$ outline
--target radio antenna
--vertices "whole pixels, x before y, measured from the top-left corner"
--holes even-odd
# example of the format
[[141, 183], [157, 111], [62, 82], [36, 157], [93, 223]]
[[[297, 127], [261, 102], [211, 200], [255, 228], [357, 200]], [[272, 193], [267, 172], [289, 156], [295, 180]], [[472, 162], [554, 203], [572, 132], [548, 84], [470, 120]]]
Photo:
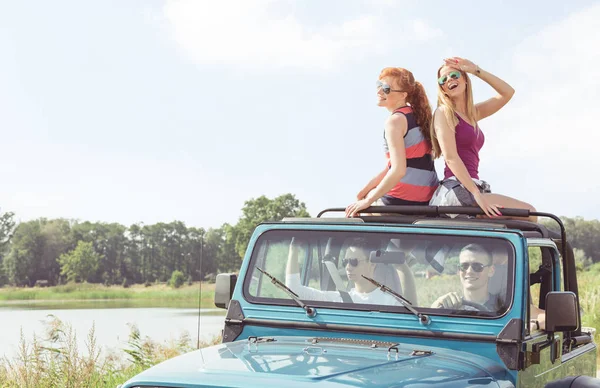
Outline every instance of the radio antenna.
[[197, 345], [197, 349], [199, 349], [200, 342], [201, 324], [201, 309], [202, 287], [202, 270], [203, 252], [203, 248], [204, 232], [201, 236], [200, 252], [199, 265], [199, 285], [198, 308], [198, 322]]

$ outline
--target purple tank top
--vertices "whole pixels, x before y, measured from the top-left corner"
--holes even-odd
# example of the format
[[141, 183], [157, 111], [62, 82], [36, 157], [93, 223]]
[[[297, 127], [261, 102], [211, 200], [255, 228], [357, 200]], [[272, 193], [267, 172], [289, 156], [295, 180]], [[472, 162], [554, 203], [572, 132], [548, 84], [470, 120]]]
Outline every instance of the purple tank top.
[[[463, 162], [469, 173], [472, 178], [479, 179], [478, 172], [479, 160], [479, 152], [483, 145], [486, 138], [480, 129], [476, 131], [473, 127], [457, 115], [459, 121], [455, 128], [455, 135], [457, 151], [459, 156]], [[444, 171], [444, 179], [455, 176], [446, 163]]]

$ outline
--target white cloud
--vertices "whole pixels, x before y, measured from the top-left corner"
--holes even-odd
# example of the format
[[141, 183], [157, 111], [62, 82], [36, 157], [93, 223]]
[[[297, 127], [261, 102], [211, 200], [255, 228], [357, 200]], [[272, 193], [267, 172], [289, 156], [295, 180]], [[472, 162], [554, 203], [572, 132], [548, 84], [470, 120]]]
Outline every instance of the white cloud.
[[438, 38], [443, 35], [441, 30], [431, 27], [423, 20], [401, 23], [386, 20], [384, 16], [373, 13], [349, 20], [318, 26], [310, 25], [301, 21], [289, 5], [293, 3], [276, 0], [248, 1], [244, 0], [216, 1], [168, 0], [164, 8], [164, 15], [169, 25], [172, 36], [181, 49], [195, 61], [204, 64], [224, 64], [239, 67], [277, 68], [286, 67], [328, 69], [345, 61], [359, 59], [374, 53], [383, 53], [387, 44], [393, 41], [398, 46], [397, 36], [404, 36], [403, 42], [422, 41]]
[[489, 132], [488, 163], [494, 163], [495, 176], [503, 174], [504, 185], [511, 190], [510, 195], [519, 196], [533, 203], [539, 209], [561, 212], [566, 215], [600, 216], [600, 208], [597, 204], [600, 193], [600, 185], [596, 176], [599, 172], [600, 164], [597, 150], [600, 144], [600, 131], [596, 113], [600, 95], [600, 52], [598, 48], [597, 21], [600, 16], [600, 4], [569, 16], [564, 20], [550, 26], [527, 38], [516, 48], [513, 60], [514, 69], [513, 78], [509, 80], [517, 92], [508, 107], [501, 113]]

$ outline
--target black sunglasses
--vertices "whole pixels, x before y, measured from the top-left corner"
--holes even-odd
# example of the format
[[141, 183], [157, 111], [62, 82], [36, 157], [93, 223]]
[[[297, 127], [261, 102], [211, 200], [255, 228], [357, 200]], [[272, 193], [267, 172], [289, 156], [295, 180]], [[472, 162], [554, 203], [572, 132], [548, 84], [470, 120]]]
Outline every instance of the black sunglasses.
[[354, 267], [357, 267], [360, 261], [367, 261], [365, 260], [361, 260], [357, 258], [347, 258], [349, 259], [344, 259], [342, 260], [342, 264], [344, 267], [348, 265], [349, 264]]
[[378, 90], [380, 87], [385, 94], [389, 94], [391, 92], [404, 92], [401, 90], [397, 90], [391, 89], [390, 85], [389, 85], [378, 80], [376, 83], [376, 86]]
[[467, 263], [462, 263], [459, 265], [459, 269], [464, 272], [466, 272], [470, 266], [474, 271], [478, 273], [482, 272], [484, 268], [492, 266], [490, 265], [485, 265], [481, 263], [475, 262], [471, 262]]

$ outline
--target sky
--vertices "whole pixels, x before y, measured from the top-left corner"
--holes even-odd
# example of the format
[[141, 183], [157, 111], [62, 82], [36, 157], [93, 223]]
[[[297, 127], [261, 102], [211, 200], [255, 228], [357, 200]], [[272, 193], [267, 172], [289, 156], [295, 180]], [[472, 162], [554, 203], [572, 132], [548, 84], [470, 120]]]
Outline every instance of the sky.
[[[0, 1], [0, 130], [3, 134], [0, 152], [0, 212], [13, 211], [21, 221], [45, 217], [129, 224], [183, 221], [189, 226], [217, 227], [224, 223], [236, 223], [246, 200], [264, 195], [270, 198], [292, 192], [314, 215], [326, 207], [346, 207], [368, 180], [384, 168], [383, 125], [389, 113], [376, 105], [375, 82], [382, 67], [407, 67], [424, 86], [433, 107], [437, 103], [436, 72], [444, 57], [463, 56], [511, 84], [517, 93], [505, 108], [479, 123], [487, 138], [481, 153], [480, 177], [490, 183], [493, 191], [531, 203], [540, 211], [571, 217], [600, 218], [600, 202], [598, 105], [600, 101], [600, 31], [600, 1], [464, 1], [460, 2], [369, 0], [109, 1]], [[494, 90], [479, 79], [474, 80], [475, 102], [494, 96]], [[436, 161], [438, 176], [443, 174], [443, 160]]]

